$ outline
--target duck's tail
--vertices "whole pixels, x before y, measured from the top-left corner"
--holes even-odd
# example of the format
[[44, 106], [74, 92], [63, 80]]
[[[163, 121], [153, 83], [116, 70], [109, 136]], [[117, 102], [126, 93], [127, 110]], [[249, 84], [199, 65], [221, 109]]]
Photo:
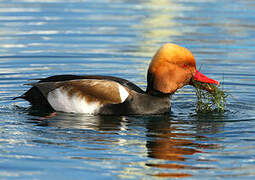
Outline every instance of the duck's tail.
[[25, 99], [25, 95], [23, 93], [23, 95], [16, 97], [12, 98], [12, 100], [21, 99]]

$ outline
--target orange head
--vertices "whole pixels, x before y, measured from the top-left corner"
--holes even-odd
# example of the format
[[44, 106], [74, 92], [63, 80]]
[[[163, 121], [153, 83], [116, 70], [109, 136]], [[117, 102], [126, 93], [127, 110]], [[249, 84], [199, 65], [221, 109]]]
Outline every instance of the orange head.
[[168, 43], [164, 45], [157, 51], [152, 60], [149, 67], [147, 76], [148, 86], [147, 91], [155, 90], [165, 94], [172, 94], [178, 89], [183, 87], [183, 86], [191, 84], [191, 80], [192, 78], [197, 81], [205, 83], [210, 83], [219, 85], [219, 82], [214, 80], [207, 77], [201, 73], [196, 69], [196, 62], [194, 57], [192, 53], [187, 49], [177, 45]]

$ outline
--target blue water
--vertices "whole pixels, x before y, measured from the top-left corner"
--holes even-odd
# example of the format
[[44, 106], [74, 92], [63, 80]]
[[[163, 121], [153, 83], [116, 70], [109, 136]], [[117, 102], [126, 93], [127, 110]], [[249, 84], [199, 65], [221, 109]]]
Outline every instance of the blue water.
[[[149, 1], [141, 0], [134, 1], [120, 0], [113, 1], [107, 0], [0, 0], [0, 163], [0, 179], [162, 179], [166, 178], [207, 179], [255, 179], [255, 95], [254, 91], [255, 83], [255, 2], [251, 0], [234, 1], [228, 0], [203, 1], [197, 0], [153, 0]], [[151, 58], [157, 49], [163, 44], [169, 42], [176, 43], [190, 49], [195, 56], [201, 72], [224, 83], [224, 88], [230, 95], [228, 99], [226, 112], [206, 114], [196, 113], [196, 100], [194, 88], [188, 86], [178, 91], [172, 98], [173, 109], [169, 116], [91, 116], [63, 113], [59, 113], [51, 118], [44, 118], [45, 114], [29, 111], [29, 103], [22, 100], [13, 101], [12, 98], [24, 93], [29, 87], [23, 84], [34, 82], [33, 79], [59, 74], [94, 74], [118, 76], [129, 80], [144, 88], [146, 87], [146, 71]]]

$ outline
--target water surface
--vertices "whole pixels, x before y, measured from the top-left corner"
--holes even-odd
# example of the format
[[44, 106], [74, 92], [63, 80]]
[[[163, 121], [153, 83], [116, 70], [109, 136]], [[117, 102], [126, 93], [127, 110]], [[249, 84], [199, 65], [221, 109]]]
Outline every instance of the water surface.
[[[255, 118], [254, 114], [255, 104], [254, 82], [255, 78], [255, 32], [255, 3], [251, 0], [236, 1], [226, 0], [207, 1], [193, 0], [172, 1], [168, 0], [133, 1], [121, 0], [114, 1], [108, 0], [72, 0], [67, 2], [62, 0], [0, 0], [0, 170], [0, 179], [128, 179], [186, 178], [191, 179], [254, 179], [255, 157]], [[144, 88], [146, 87], [146, 70], [152, 56], [161, 45], [168, 42], [177, 43], [191, 50], [197, 59], [197, 65], [203, 73], [224, 83], [224, 87], [231, 96], [227, 101], [227, 112], [206, 114], [195, 113], [196, 99], [194, 89], [188, 86], [178, 91], [172, 98], [173, 109], [170, 115], [160, 116], [89, 116], [78, 114], [59, 113], [51, 118], [43, 118], [45, 114], [29, 111], [29, 104], [21, 100], [12, 101], [12, 98], [25, 92], [30, 87], [22, 85], [34, 81], [30, 80], [57, 74], [94, 74], [118, 76], [129, 80]]]

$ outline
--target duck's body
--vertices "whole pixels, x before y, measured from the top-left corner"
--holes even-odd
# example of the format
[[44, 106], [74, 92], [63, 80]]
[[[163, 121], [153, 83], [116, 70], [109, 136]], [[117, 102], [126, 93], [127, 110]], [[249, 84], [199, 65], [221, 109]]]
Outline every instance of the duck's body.
[[77, 113], [98, 114], [110, 115], [114, 114], [118, 115], [127, 114], [162, 114], [170, 111], [170, 105], [169, 96], [159, 97], [150, 95], [131, 82], [124, 79], [110, 76], [96, 76], [90, 75], [86, 76], [68, 75], [57, 75], [42, 79], [38, 83], [32, 84], [34, 86], [24, 94], [21, 98], [24, 98], [32, 104], [34, 108], [50, 111], [60, 111]]
[[196, 70], [196, 65], [194, 57], [188, 50], [177, 45], [171, 44], [167, 44], [161, 47], [153, 58], [153, 59], [148, 70], [147, 81], [148, 85], [146, 91], [144, 91], [130, 81], [120, 78], [109, 76], [105, 76], [89, 75], [85, 76], [69, 75], [62, 75], [52, 76], [41, 80], [37, 83], [31, 84], [33, 87], [20, 97], [30, 102], [34, 108], [50, 111], [56, 111], [91, 114], [118, 115], [156, 114], [160, 114], [169, 113], [171, 108], [170, 97], [176, 90], [188, 84], [192, 85], [191, 79], [202, 82], [218, 84], [218, 82], [208, 78]]

